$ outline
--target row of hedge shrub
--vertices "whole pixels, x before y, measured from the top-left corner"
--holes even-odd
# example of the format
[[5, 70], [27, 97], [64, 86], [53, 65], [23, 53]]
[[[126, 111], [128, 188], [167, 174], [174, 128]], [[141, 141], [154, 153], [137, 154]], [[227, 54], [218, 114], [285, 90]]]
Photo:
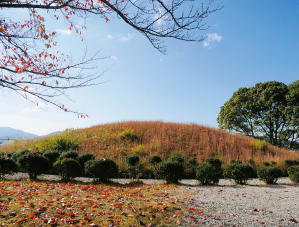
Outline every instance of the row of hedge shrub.
[[[62, 181], [69, 181], [76, 177], [83, 176], [93, 177], [94, 181], [101, 182], [107, 181], [111, 178], [120, 177], [118, 166], [113, 160], [107, 159], [102, 159], [96, 160], [93, 154], [87, 153], [80, 155], [76, 152], [72, 151], [67, 152], [47, 151], [42, 153], [38, 152], [31, 152], [28, 149], [10, 156], [9, 154], [0, 153], [0, 177], [8, 173], [19, 171], [23, 171], [28, 172], [30, 179], [36, 180], [38, 175], [46, 173], [56, 174], [60, 176]], [[223, 169], [221, 166], [221, 160], [214, 158], [209, 158], [198, 165], [195, 159], [190, 159], [188, 162], [189, 171], [193, 172], [194, 177], [203, 185], [213, 185], [218, 183], [221, 178], [234, 180], [238, 184], [245, 184], [248, 180], [257, 176], [261, 180], [268, 184], [275, 184], [278, 178], [283, 176], [283, 171], [275, 166], [269, 164], [258, 168], [256, 172], [250, 165], [244, 164], [238, 160], [236, 161], [232, 160], [230, 165]], [[148, 173], [146, 177], [161, 179], [165, 179], [169, 183], [177, 183], [186, 176], [184, 166], [184, 161], [182, 157], [178, 156], [173, 156], [163, 162], [159, 156], [153, 156], [148, 159], [150, 169], [145, 171], [142, 163], [140, 163], [139, 157], [135, 155], [125, 157], [128, 167], [127, 173], [130, 178], [135, 179], [144, 177], [144, 173]], [[297, 184], [299, 181], [299, 166], [297, 161], [285, 160], [288, 167], [287, 171], [291, 180]]]

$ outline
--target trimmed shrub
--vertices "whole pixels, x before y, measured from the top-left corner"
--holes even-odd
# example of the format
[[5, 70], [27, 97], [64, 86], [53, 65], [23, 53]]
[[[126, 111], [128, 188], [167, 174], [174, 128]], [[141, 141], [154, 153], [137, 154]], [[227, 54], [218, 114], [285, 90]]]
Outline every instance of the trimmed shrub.
[[0, 178], [2, 178], [4, 174], [9, 174], [13, 172], [17, 172], [18, 168], [17, 164], [13, 161], [14, 160], [4, 158], [0, 158]]
[[219, 181], [219, 170], [212, 165], [212, 164], [203, 162], [199, 165], [198, 166], [196, 170], [196, 179], [203, 185], [213, 185], [218, 183]]
[[262, 181], [263, 181], [267, 184], [275, 184], [280, 176], [281, 178], [283, 174], [282, 170], [276, 167], [268, 166], [258, 167], [257, 172], [258, 178]]
[[102, 159], [98, 160], [90, 160], [85, 163], [85, 169], [84, 167], [85, 173], [94, 178], [95, 178], [94, 181], [101, 182], [105, 182], [109, 180], [110, 178], [117, 177], [118, 173], [118, 166], [113, 160], [107, 159]]
[[175, 161], [166, 161], [168, 162], [164, 162], [159, 165], [159, 175], [160, 175], [162, 179], [166, 180], [167, 184], [172, 183], [177, 184], [178, 182], [178, 180], [182, 179], [184, 175], [184, 168], [182, 163]]
[[148, 163], [153, 166], [157, 165], [157, 164], [162, 162], [162, 160], [159, 156], [155, 155], [148, 158]]
[[64, 159], [66, 158], [71, 159], [77, 159], [78, 155], [79, 156], [77, 152], [73, 151], [67, 151], [69, 152], [65, 152], [60, 155], [59, 159], [63, 160]]
[[299, 165], [294, 165], [296, 166], [292, 166], [288, 168], [288, 173], [289, 177], [293, 182], [298, 183], [299, 183]]
[[223, 177], [223, 171], [221, 167], [222, 163], [222, 161], [221, 160], [217, 158], [212, 157], [210, 158], [205, 159], [205, 161], [203, 161], [213, 166], [214, 167], [216, 172], [215, 173], [219, 179]]
[[135, 155], [130, 155], [126, 157], [126, 161], [129, 166], [135, 166], [139, 161], [139, 157]]
[[70, 181], [76, 177], [80, 176], [82, 172], [81, 166], [79, 162], [77, 160], [69, 158], [66, 158], [62, 160], [58, 160], [54, 165], [54, 167], [58, 170], [59, 176], [60, 176], [62, 181]]
[[36, 180], [38, 175], [45, 173], [50, 167], [50, 162], [48, 158], [44, 157], [41, 153], [37, 152], [30, 152], [22, 156], [18, 159], [18, 165], [23, 169], [27, 171], [29, 175], [29, 178], [33, 180]]
[[191, 179], [195, 179], [196, 177], [196, 169], [198, 165], [197, 160], [194, 158], [190, 158], [187, 162], [187, 168], [185, 177]]
[[60, 153], [57, 151], [46, 151], [43, 153], [43, 157], [44, 156], [49, 159], [50, 163], [52, 164], [57, 161], [58, 157], [59, 159]]
[[254, 171], [252, 167], [246, 164], [241, 164], [238, 162], [236, 162], [225, 168], [223, 174], [226, 179], [231, 179], [235, 181], [237, 185], [238, 184], [246, 184], [247, 180], [248, 180], [254, 176]]
[[11, 153], [11, 157], [8, 158], [10, 158], [17, 163], [18, 159], [23, 156], [28, 154], [32, 151], [30, 151], [26, 149], [27, 150], [23, 150], [20, 152], [13, 152]]
[[83, 169], [86, 162], [90, 160], [95, 160], [95, 156], [93, 154], [89, 153], [85, 153], [83, 154], [78, 156], [77, 159], [79, 162], [82, 168]]
[[222, 161], [220, 159], [213, 157], [211, 157], [206, 159], [205, 158], [205, 162], [210, 164], [216, 168], [218, 169], [222, 169], [221, 168]]
[[176, 156], [172, 156], [168, 158], [167, 162], [178, 162], [182, 164], [184, 163], [184, 159], [180, 156], [174, 155]]

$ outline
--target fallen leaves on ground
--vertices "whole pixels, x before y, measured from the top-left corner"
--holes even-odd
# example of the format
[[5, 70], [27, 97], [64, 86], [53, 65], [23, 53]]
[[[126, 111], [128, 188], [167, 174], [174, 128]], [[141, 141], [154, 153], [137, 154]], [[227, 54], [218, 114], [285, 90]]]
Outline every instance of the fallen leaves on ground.
[[64, 183], [40, 182], [27, 181], [8, 181], [0, 182], [0, 225], [7, 226], [63, 226], [67, 225], [78, 226], [155, 226], [169, 224], [175, 225], [182, 222], [181, 217], [183, 212], [189, 210], [184, 203], [178, 201], [178, 194], [175, 186], [169, 185], [156, 185], [120, 186], [98, 185], [88, 185]]

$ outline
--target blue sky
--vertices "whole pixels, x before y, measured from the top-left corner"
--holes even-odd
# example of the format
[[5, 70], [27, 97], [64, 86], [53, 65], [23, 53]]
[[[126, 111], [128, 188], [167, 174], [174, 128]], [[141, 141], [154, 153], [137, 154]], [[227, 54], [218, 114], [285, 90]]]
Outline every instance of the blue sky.
[[91, 17], [87, 20], [87, 29], [83, 35], [85, 41], [82, 43], [76, 34], [62, 32], [68, 27], [63, 24], [49, 24], [59, 32], [59, 48], [79, 58], [86, 45], [91, 54], [101, 49], [101, 56], [112, 56], [105, 60], [98, 62], [99, 71], [111, 66], [101, 79], [104, 83], [97, 86], [74, 90], [67, 93], [75, 101], [67, 103], [71, 108], [87, 113], [90, 117], [86, 119], [78, 119], [76, 115], [59, 110], [50, 106], [41, 105], [44, 109], [38, 108], [15, 94], [1, 90], [0, 99], [1, 106], [0, 121], [0, 126], [12, 127], [40, 135], [68, 128], [79, 128], [113, 122], [132, 120], [136, 121], [147, 120], [160, 120], [165, 121], [195, 123], [217, 127], [216, 119], [221, 107], [239, 87], [253, 87], [255, 83], [275, 80], [289, 84], [299, 79], [299, 1], [290, 1], [251, 0], [241, 1], [226, 0], [221, 2], [225, 7], [209, 17], [206, 21], [210, 28], [200, 34], [209, 36], [205, 42], [197, 43], [190, 43], [166, 39], [167, 55], [163, 55], [151, 46], [147, 39], [131, 28], [117, 19], [111, 20], [108, 24], [101, 18]]

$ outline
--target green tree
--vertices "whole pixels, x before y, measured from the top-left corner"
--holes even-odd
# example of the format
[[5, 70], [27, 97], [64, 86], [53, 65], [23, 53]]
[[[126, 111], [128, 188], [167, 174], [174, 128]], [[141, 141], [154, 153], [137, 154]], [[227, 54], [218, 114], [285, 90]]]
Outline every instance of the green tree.
[[281, 147], [286, 147], [292, 149], [298, 149], [299, 145], [299, 80], [287, 86], [283, 83], [275, 81], [271, 81], [263, 83], [258, 83], [253, 87], [245, 88], [241, 88], [234, 92], [232, 97], [222, 106], [217, 120], [220, 128], [242, 133], [242, 134], [256, 138], [262, 138], [274, 145]]

